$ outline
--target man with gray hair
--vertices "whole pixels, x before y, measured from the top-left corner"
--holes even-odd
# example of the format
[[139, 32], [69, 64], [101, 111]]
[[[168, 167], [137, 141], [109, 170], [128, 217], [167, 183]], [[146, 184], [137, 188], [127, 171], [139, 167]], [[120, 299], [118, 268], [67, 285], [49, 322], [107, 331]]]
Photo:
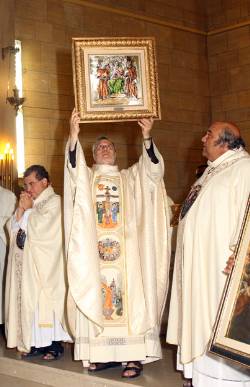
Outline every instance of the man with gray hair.
[[203, 154], [208, 160], [208, 166], [200, 178], [196, 180], [181, 208], [178, 232], [174, 274], [171, 298], [167, 337], [169, 343], [178, 345], [177, 368], [183, 371], [186, 379], [184, 386], [205, 387], [241, 387], [250, 386], [250, 376], [238, 367], [230, 364], [225, 360], [212, 356], [207, 353], [208, 346], [227, 275], [231, 267], [231, 259], [239, 234], [250, 190], [250, 156], [245, 150], [245, 145], [238, 128], [235, 124], [228, 122], [216, 122], [211, 125], [202, 139], [203, 149]]
[[116, 151], [113, 143], [107, 137], [99, 137], [93, 148], [94, 164], [91, 169], [87, 167], [81, 145], [78, 138], [80, 121], [78, 112], [73, 111], [70, 123], [70, 136], [66, 151], [65, 176], [65, 223], [69, 286], [69, 302], [68, 313], [75, 342], [75, 360], [81, 360], [91, 373], [118, 365], [122, 362], [126, 363], [126, 367], [122, 372], [123, 378], [133, 378], [140, 375], [143, 363], [154, 361], [161, 358], [161, 347], [159, 339], [160, 322], [167, 294], [171, 234], [169, 224], [169, 210], [163, 180], [164, 167], [163, 160], [152, 139], [151, 134], [153, 119], [142, 119], [138, 122], [142, 132], [142, 155], [137, 163], [125, 170], [119, 171], [116, 161]]

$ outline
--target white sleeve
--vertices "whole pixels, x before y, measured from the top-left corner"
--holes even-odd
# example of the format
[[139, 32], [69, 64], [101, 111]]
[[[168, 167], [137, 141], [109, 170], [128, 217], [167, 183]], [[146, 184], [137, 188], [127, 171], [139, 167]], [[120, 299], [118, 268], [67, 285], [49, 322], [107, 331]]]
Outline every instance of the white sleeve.
[[16, 216], [16, 211], [15, 213], [12, 217], [11, 224], [11, 230], [14, 231], [14, 232], [19, 230], [20, 228], [26, 232], [27, 232], [27, 229], [28, 219], [32, 211], [32, 209], [27, 209], [29, 210], [26, 210], [21, 218], [17, 221]]

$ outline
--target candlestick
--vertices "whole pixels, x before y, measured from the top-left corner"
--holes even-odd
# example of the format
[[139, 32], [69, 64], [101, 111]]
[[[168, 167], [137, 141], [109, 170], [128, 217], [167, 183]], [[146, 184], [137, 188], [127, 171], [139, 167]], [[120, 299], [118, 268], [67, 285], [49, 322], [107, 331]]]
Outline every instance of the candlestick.
[[11, 148], [9, 143], [7, 143], [5, 147], [4, 154], [0, 154], [0, 184], [4, 187], [8, 189], [13, 190], [14, 164], [14, 153], [12, 148]]
[[3, 179], [3, 155], [0, 155], [0, 185], [2, 185]]

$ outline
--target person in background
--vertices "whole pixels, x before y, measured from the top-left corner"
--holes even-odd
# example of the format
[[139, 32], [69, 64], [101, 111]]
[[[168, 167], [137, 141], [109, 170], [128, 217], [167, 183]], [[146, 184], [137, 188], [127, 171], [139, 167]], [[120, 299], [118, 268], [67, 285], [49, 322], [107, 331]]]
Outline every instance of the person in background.
[[223, 290], [231, 264], [231, 257], [237, 242], [250, 190], [250, 156], [245, 150], [245, 144], [240, 135], [240, 130], [235, 124], [228, 122], [213, 122], [202, 139], [203, 149], [203, 155], [208, 161], [208, 166], [201, 176], [195, 182], [181, 208], [178, 230], [174, 272], [167, 335], [167, 342], [178, 345], [177, 369], [183, 370], [186, 380], [184, 386], [205, 387], [242, 387], [250, 386], [250, 377], [247, 372], [223, 359], [208, 354], [208, 344], [211, 336]]
[[4, 324], [5, 319], [4, 316], [4, 294], [5, 282], [4, 275], [6, 263], [6, 259], [8, 242], [8, 237], [6, 227], [5, 228], [6, 223], [13, 213], [15, 209], [16, 202], [16, 198], [14, 193], [9, 190], [4, 188], [0, 185], [0, 325]]
[[6, 329], [7, 347], [11, 348], [15, 347], [22, 352], [24, 358], [29, 358], [40, 356], [45, 360], [57, 360], [63, 353], [62, 341], [71, 341], [64, 324], [66, 288], [65, 269], [65, 260], [62, 237], [61, 198], [53, 191], [48, 173], [42, 165], [32, 165], [24, 172], [24, 189], [21, 193], [17, 209], [12, 218], [10, 229], [10, 250], [8, 260], [6, 283]]

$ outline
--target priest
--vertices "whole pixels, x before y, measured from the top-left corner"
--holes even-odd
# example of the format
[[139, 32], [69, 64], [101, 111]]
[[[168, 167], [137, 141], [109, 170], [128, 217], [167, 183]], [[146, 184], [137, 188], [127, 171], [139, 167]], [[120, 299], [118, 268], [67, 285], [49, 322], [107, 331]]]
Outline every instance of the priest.
[[178, 369], [182, 369], [186, 378], [185, 386], [204, 387], [241, 387], [250, 386], [250, 378], [249, 373], [227, 361], [211, 355], [207, 352], [209, 343], [226, 280], [229, 267], [225, 269], [226, 263], [232, 255], [238, 238], [250, 190], [250, 156], [245, 150], [245, 145], [238, 128], [235, 124], [228, 122], [216, 122], [211, 125], [202, 139], [203, 149], [203, 155], [208, 161], [208, 166], [199, 179], [195, 182], [182, 206], [178, 231], [174, 273], [170, 307], [167, 337], [168, 342], [179, 346], [177, 363]]
[[93, 155], [95, 163], [91, 169], [87, 167], [81, 145], [78, 138], [79, 130], [79, 114], [74, 109], [70, 124], [70, 136], [66, 149], [65, 172], [65, 224], [69, 287], [68, 312], [71, 327], [75, 340], [75, 360], [83, 360], [83, 365], [88, 367], [89, 372], [94, 372], [123, 363], [127, 365], [122, 372], [122, 377], [131, 378], [141, 375], [142, 364], [161, 359], [161, 347], [159, 339], [160, 325], [168, 287], [168, 273], [171, 247], [170, 242], [169, 209], [163, 181], [164, 167], [163, 160], [152, 139], [151, 132], [153, 119], [143, 119], [139, 121], [142, 132], [142, 155], [136, 164], [125, 170], [119, 171], [116, 161], [116, 150], [114, 145], [107, 137], [99, 137], [93, 147]]
[[62, 233], [61, 200], [59, 195], [55, 193], [51, 185], [48, 173], [42, 165], [32, 165], [24, 172], [24, 189], [21, 193], [17, 209], [11, 220], [10, 229], [10, 250], [8, 260], [6, 283], [6, 327], [7, 347], [11, 348], [15, 347], [22, 352], [25, 359], [39, 356], [46, 360], [57, 360], [63, 352], [61, 341], [69, 341], [70, 337], [65, 327], [66, 272], [64, 251], [62, 241]]

